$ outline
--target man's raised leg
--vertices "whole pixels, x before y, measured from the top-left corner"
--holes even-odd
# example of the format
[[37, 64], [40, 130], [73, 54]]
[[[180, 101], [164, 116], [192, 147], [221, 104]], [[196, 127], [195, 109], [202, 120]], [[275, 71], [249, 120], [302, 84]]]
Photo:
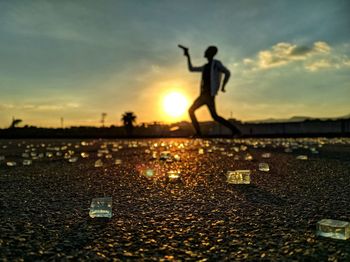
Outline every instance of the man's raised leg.
[[241, 133], [241, 132], [237, 127], [227, 120], [217, 114], [216, 110], [214, 96], [209, 103], [207, 105], [211, 115], [214, 120], [219, 123], [225, 126], [231, 130], [233, 136], [234, 135], [240, 135]]

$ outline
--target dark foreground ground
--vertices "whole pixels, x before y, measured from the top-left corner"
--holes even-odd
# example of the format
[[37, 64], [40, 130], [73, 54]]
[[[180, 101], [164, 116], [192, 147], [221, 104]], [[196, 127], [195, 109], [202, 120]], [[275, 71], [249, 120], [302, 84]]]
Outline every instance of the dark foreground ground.
[[[345, 241], [315, 236], [316, 221], [327, 218], [350, 221], [350, 139], [283, 139], [207, 140], [163, 139], [159, 140], [0, 140], [0, 156], [5, 156], [5, 160], [0, 160], [0, 261], [34, 260], [188, 260], [216, 261], [221, 260], [243, 260], [350, 261], [350, 240]], [[93, 219], [89, 217], [89, 208], [92, 197], [113, 196], [113, 217], [109, 219]], [[237, 169], [252, 169], [251, 185], [234, 185], [226, 183], [226, 171]], [[167, 150], [181, 157], [181, 161], [168, 162], [152, 158], [152, 153]], [[166, 179], [166, 171], [176, 170], [181, 172], [181, 181], [171, 182]], [[153, 178], [147, 178], [141, 174], [145, 168], [152, 168], [158, 172]], [[258, 162], [267, 162], [270, 166], [270, 172], [258, 171]], [[30, 166], [22, 166], [23, 159], [35, 158]], [[104, 167], [93, 167], [96, 159], [103, 159]], [[254, 156], [252, 161], [243, 159], [247, 152]], [[5, 164], [9, 161], [16, 161], [18, 166], [10, 167]], [[295, 159], [300, 154], [308, 155], [308, 160]], [[68, 157], [78, 156], [77, 162], [70, 163]], [[261, 154], [271, 152], [271, 158], [263, 159]], [[81, 158], [80, 152], [90, 153], [88, 158]], [[204, 148], [204, 154], [197, 153], [199, 148]], [[121, 164], [115, 164], [115, 159], [121, 159]], [[234, 161], [236, 155], [241, 158]]]

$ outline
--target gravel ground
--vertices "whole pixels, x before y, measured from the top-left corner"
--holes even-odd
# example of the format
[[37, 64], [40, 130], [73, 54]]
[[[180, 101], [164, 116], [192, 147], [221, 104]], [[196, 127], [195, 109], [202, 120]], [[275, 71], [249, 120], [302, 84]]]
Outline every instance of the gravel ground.
[[[350, 139], [253, 139], [233, 140], [221, 139], [197, 140], [185, 139], [133, 140], [0, 140], [0, 261], [57, 260], [158, 260], [169, 261], [198, 260], [207, 261], [235, 260], [322, 261], [350, 261], [350, 240], [339, 240], [316, 236], [316, 222], [324, 218], [350, 221]], [[113, 196], [113, 218], [89, 218], [89, 207], [93, 197]], [[225, 175], [228, 170], [251, 169], [251, 185], [227, 184]], [[173, 158], [177, 153], [181, 160], [160, 160], [159, 156], [161, 151], [170, 151]], [[180, 179], [173, 181], [167, 179], [167, 171], [180, 171]], [[270, 164], [270, 171], [265, 173], [257, 169], [261, 161]], [[147, 167], [155, 170], [155, 175], [148, 178], [142, 174]], [[105, 164], [101, 167], [95, 167], [94, 162], [100, 158]], [[23, 159], [31, 159], [33, 164], [26, 166], [22, 164]], [[297, 155], [307, 155], [309, 160], [297, 160]], [[271, 153], [271, 158], [262, 158], [263, 153]], [[89, 153], [88, 157], [82, 158], [81, 152]], [[16, 162], [17, 166], [6, 166], [12, 161]], [[253, 160], [245, 160], [248, 154], [252, 156]], [[198, 153], [203, 148], [203, 154]]]

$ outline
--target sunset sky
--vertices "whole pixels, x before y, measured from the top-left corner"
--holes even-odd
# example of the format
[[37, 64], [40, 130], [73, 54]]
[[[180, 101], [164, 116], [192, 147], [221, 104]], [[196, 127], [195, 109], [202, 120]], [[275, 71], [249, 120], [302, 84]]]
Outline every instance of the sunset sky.
[[[217, 57], [232, 73], [225, 92], [216, 97], [218, 113], [225, 117], [232, 117], [244, 121], [271, 118], [288, 118], [293, 116], [336, 117], [350, 114], [350, 0], [310, 0], [306, 1], [264, 0], [222, 0], [218, 1], [208, 0], [169, 0], [63, 1], [30, 1], [0, 1], [0, 127], [8, 127], [13, 117], [23, 119], [23, 124], [51, 127], [60, 127], [60, 118], [64, 117], [66, 126], [75, 125], [100, 125], [101, 112], [107, 113], [106, 125], [120, 124], [121, 115], [126, 111], [133, 111], [137, 116], [137, 123], [156, 121], [170, 122], [189, 119], [186, 113], [176, 118], [169, 117], [164, 110], [163, 101], [169, 92], [178, 92], [184, 95], [190, 105], [199, 93], [200, 74], [188, 72], [185, 58], [176, 44], [182, 44], [190, 48], [193, 64], [202, 66], [206, 61], [202, 55], [207, 46], [216, 45], [219, 49]], [[205, 107], [196, 113], [200, 121], [211, 119]]]

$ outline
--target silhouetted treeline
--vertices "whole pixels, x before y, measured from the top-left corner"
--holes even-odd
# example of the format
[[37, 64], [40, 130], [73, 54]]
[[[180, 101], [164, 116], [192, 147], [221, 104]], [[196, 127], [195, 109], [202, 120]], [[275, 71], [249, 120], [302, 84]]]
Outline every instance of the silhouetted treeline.
[[[40, 128], [32, 126], [20, 127], [4, 129], [0, 129], [0, 138], [129, 138], [127, 137], [142, 138], [173, 137], [188, 137], [193, 135], [194, 131], [192, 125], [188, 122], [181, 122], [170, 125], [155, 123], [149, 125], [143, 124], [133, 128], [132, 137], [124, 126], [99, 127], [88, 127], [52, 128]], [[350, 136], [350, 119], [326, 120], [307, 120], [299, 122], [269, 123], [244, 123], [230, 119], [242, 132], [244, 137], [288, 137], [327, 136]], [[204, 136], [213, 137], [227, 136], [230, 133], [228, 129], [212, 121], [200, 123]]]

